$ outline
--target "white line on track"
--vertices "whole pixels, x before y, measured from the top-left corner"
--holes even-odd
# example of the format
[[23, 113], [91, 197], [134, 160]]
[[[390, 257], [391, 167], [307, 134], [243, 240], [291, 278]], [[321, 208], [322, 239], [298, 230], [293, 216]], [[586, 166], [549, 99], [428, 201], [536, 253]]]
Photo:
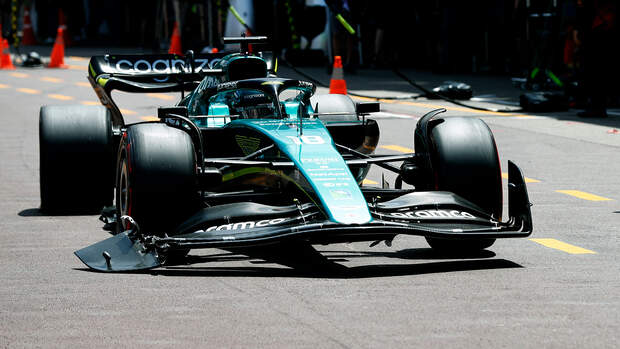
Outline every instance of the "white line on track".
[[406, 114], [389, 112], [385, 111], [384, 111], [373, 113], [368, 117], [373, 118], [391, 118], [410, 119], [417, 119], [418, 117], [411, 115]]

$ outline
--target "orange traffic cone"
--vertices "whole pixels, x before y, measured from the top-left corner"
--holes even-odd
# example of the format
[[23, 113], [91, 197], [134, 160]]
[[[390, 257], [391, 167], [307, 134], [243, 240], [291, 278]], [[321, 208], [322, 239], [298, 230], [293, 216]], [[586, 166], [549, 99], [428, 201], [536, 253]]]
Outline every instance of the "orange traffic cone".
[[3, 39], [1, 43], [0, 64], [0, 69], [12, 70], [16, 69], [12, 62], [9, 50], [9, 45], [7, 40]]
[[179, 31], [178, 22], [175, 22], [171, 39], [170, 46], [168, 52], [169, 54], [173, 54], [182, 55], [181, 40], [180, 32]]
[[67, 22], [66, 17], [63, 10], [59, 8], [58, 15], [58, 24], [60, 29], [61, 27], [63, 31], [63, 35], [64, 45], [68, 47], [72, 45], [72, 43], [71, 39], [69, 35], [69, 31], [67, 29], [66, 20]]
[[50, 68], [68, 68], [64, 63], [64, 46], [65, 46], [63, 37], [64, 31], [62, 27], [58, 27], [57, 36], [51, 53], [50, 62], [47, 67]]
[[28, 6], [25, 6], [24, 11], [24, 15], [22, 32], [23, 32], [21, 41], [22, 45], [36, 45], [37, 43], [34, 34], [33, 30]]
[[344, 79], [343, 68], [341, 58], [340, 56], [335, 56], [334, 59], [333, 71], [332, 76], [330, 82], [330, 94], [347, 94], [346, 82]]

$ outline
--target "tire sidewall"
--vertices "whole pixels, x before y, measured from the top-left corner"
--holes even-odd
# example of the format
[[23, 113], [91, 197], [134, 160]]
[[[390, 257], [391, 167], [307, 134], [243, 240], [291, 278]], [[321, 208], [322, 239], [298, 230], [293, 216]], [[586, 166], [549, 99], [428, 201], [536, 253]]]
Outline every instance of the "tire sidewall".
[[[142, 231], [148, 233], [164, 233], [168, 232], [181, 223], [184, 218], [193, 214], [198, 204], [196, 185], [196, 157], [190, 136], [186, 132], [157, 123], [151, 124], [141, 124], [130, 126], [124, 133], [119, 147], [116, 178], [116, 201], [117, 217], [127, 213], [138, 223]], [[126, 179], [128, 194], [127, 209], [124, 213], [122, 209], [123, 166], [126, 166]], [[128, 227], [122, 227], [119, 219], [119, 231]]]

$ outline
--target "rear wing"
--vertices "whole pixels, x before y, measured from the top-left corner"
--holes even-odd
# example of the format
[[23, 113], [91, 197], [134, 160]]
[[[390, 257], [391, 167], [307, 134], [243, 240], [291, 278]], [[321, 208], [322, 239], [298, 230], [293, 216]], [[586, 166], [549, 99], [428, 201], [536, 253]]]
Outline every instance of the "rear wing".
[[118, 130], [126, 124], [118, 107], [111, 98], [111, 91], [116, 90], [134, 93], [176, 92], [190, 91], [196, 88], [202, 79], [208, 75], [220, 75], [222, 71], [209, 68], [228, 53], [194, 54], [190, 53], [184, 57], [172, 54], [142, 55], [120, 55], [108, 54], [101, 56], [93, 56], [90, 60], [88, 68], [88, 79], [94, 89], [102, 104], [110, 110], [114, 129]]
[[116, 55], [108, 54], [101, 56], [93, 56], [89, 63], [89, 78], [96, 84], [101, 86], [109, 92], [114, 89], [129, 92], [167, 92], [188, 90], [207, 75], [221, 73], [221, 71], [209, 68], [228, 53], [214, 53], [212, 54], [190, 54], [185, 57], [171, 54], [147, 55]]

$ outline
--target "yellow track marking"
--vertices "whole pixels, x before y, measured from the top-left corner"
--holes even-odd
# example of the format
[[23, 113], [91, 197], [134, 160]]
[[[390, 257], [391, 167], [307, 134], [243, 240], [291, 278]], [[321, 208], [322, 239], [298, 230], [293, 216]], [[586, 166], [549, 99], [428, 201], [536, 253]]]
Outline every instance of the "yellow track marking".
[[11, 73], [9, 73], [9, 75], [14, 77], [21, 78], [25, 78], [29, 77], [29, 75], [25, 73], [13, 72]]
[[[397, 104], [408, 105], [426, 108], [431, 109], [438, 109], [443, 108], [449, 111], [457, 111], [478, 114], [506, 116], [524, 118], [532, 118], [531, 116], [522, 114], [509, 113], [488, 111], [477, 110], [464, 107], [457, 107], [441, 105], [434, 104], [428, 103], [414, 102], [394, 100], [379, 99], [378, 101], [382, 103], [393, 104]], [[356, 99], [362, 100], [377, 101], [377, 99], [361, 97], [350, 96], [351, 98]]]
[[62, 79], [51, 77], [41, 77], [40, 80], [43, 81], [55, 83], [62, 83], [63, 81]]
[[61, 100], [73, 100], [73, 97], [59, 94], [48, 94], [48, 97], [51, 98]]
[[38, 94], [41, 92], [38, 90], [27, 88], [17, 88], [16, 90], [23, 93], [32, 94]]
[[593, 194], [587, 193], [582, 191], [574, 190], [556, 190], [556, 193], [557, 192], [572, 196], [582, 199], [592, 201], [611, 201], [612, 199], [607, 198]]
[[78, 86], [85, 87], [90, 87], [91, 85], [90, 83], [86, 82], [75, 82], [74, 84]]
[[510, 114], [512, 115], [507, 115], [510, 116], [525, 119], [536, 119], [540, 118], [540, 116], [536, 116], [521, 114]]
[[88, 61], [89, 59], [84, 57], [74, 56], [68, 56], [67, 58], [72, 60], [81, 61]]
[[414, 150], [409, 148], [397, 145], [382, 145], [378, 147], [382, 148], [392, 150], [404, 153], [413, 153], [414, 151]]
[[158, 93], [148, 93], [147, 96], [154, 98], [165, 100], [174, 100], [175, 98], [174, 96]]
[[140, 119], [147, 121], [156, 121], [161, 120], [157, 117], [153, 116], [140, 116]]
[[67, 65], [68, 70], [69, 69], [76, 70], [87, 70], [87, 66], [73, 65]]
[[94, 101], [81, 101], [81, 104], [86, 105], [100, 105], [100, 102]]
[[0, 83], [0, 88], [9, 88], [9, 85], [1, 84]]
[[120, 110], [122, 114], [128, 115], [132, 115], [136, 114], [136, 112], [132, 110], [127, 109], [123, 109], [122, 108], [118, 109]]
[[365, 178], [362, 182], [363, 185], [375, 185], [379, 183], [377, 182], [372, 180], [366, 179]]
[[[524, 177], [525, 182], [528, 183], [538, 183], [541, 181], [535, 179]], [[502, 172], [501, 177], [505, 179], [507, 179], [509, 178], [508, 173]]]
[[560, 250], [567, 253], [574, 254], [596, 254], [596, 252], [576, 246], [554, 239], [546, 238], [540, 238], [538, 239], [529, 239], [529, 240], [540, 244], [549, 248]]

